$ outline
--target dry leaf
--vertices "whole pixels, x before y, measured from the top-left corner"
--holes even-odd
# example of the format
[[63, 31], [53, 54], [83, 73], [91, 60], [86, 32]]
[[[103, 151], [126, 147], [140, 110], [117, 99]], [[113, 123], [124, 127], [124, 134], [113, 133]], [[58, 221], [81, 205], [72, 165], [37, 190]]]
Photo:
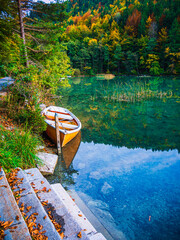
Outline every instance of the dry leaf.
[[1, 185], [0, 187], [4, 187], [7, 188], [7, 186], [5, 185]]
[[46, 187], [45, 186], [42, 190], [42, 191], [46, 191]]
[[82, 238], [82, 235], [80, 231], [77, 236], [78, 238]]
[[64, 233], [63, 232], [61, 233], [60, 234], [61, 239], [65, 238], [64, 237]]
[[27, 208], [26, 206], [27, 212], [29, 212], [29, 211], [32, 207], [33, 206], [28, 206]]
[[32, 231], [32, 233], [37, 234], [40, 232], [38, 231], [40, 230], [36, 229]]

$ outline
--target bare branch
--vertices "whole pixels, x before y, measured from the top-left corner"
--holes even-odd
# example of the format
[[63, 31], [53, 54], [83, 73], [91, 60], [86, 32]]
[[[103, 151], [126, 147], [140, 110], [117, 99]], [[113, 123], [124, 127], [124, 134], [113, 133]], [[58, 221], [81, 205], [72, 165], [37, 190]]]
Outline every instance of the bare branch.
[[40, 32], [47, 32], [47, 30], [34, 29], [34, 28], [25, 27], [26, 30], [28, 30]]
[[41, 30], [42, 28], [42, 30], [46, 28], [44, 28], [40, 27], [26, 24], [24, 22], [24, 25], [30, 28], [34, 28], [35, 27], [37, 29]]
[[29, 33], [25, 33], [25, 35], [31, 37], [33, 40], [34, 38], [34, 41], [38, 44], [40, 44], [37, 39], [38, 38], [36, 38]]
[[48, 53], [48, 51], [40, 50], [36, 50], [31, 48], [27, 46], [26, 45], [27, 48], [34, 52], [39, 53], [45, 53], [43, 54]]

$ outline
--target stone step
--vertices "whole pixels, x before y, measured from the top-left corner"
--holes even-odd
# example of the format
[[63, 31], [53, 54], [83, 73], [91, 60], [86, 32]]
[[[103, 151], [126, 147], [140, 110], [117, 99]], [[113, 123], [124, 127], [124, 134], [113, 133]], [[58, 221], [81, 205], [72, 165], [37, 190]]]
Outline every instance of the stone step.
[[27, 178], [33, 187], [38, 197], [43, 205], [45, 210], [50, 213], [56, 224], [61, 225], [62, 231], [64, 235], [63, 239], [74, 240], [81, 238], [84, 240], [96, 240], [94, 239], [102, 240], [106, 239], [99, 233], [97, 233], [96, 229], [92, 226], [83, 214], [78, 208], [75, 203], [71, 200], [69, 196], [60, 184], [57, 186], [51, 186], [46, 179], [45, 179], [37, 168], [25, 170], [26, 175], [27, 173]]
[[87, 236], [89, 240], [106, 240], [106, 239], [102, 234], [97, 232], [96, 230], [88, 220], [81, 210], [79, 208], [72, 198], [69, 195], [62, 186], [61, 184], [57, 183], [58, 184], [53, 184], [51, 185], [54, 190], [58, 195], [60, 199], [63, 203], [67, 209], [71, 216], [74, 222], [75, 222], [81, 227], [82, 231], [84, 231]]
[[31, 240], [31, 237], [28, 229], [24, 220], [17, 204], [14, 198], [13, 194], [7, 181], [6, 176], [2, 168], [0, 170], [0, 217], [1, 225], [6, 222], [6, 226], [9, 225], [5, 231], [4, 229], [4, 238], [1, 231], [0, 238], [0, 239], [11, 240]]
[[[20, 169], [19, 169], [15, 171], [17, 172], [12, 173], [9, 179], [8, 180], [19, 207], [28, 227], [30, 232], [33, 239], [40, 239], [38, 240], [45, 239], [56, 240], [61, 239], [61, 238], [47, 214], [38, 198], [35, 193], [36, 191], [31, 186], [29, 180], [28, 182], [29, 177], [33, 177], [33, 173], [27, 174], [28, 172], [26, 173]], [[40, 189], [42, 190], [42, 189], [43, 184]], [[28, 180], [27, 178], [28, 175]]]

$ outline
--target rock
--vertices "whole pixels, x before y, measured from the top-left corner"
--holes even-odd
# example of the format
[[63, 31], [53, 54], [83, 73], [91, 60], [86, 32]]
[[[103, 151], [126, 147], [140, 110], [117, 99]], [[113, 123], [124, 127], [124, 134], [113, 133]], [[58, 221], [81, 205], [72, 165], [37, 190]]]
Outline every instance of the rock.
[[93, 172], [89, 174], [91, 175], [89, 177], [93, 179], [100, 180], [102, 178], [102, 174], [100, 172], [96, 171]]
[[40, 104], [39, 106], [42, 111], [46, 108], [46, 105], [44, 104]]
[[46, 147], [44, 146], [37, 146], [36, 149], [38, 150], [42, 150]]
[[104, 195], [109, 194], [114, 191], [113, 187], [111, 186], [106, 182], [105, 182], [101, 189], [101, 191]]
[[52, 154], [41, 152], [39, 152], [37, 156], [40, 160], [41, 160], [42, 164], [38, 164], [37, 166], [40, 171], [43, 175], [49, 175], [53, 174], [58, 160], [58, 156], [56, 154]]
[[104, 202], [100, 200], [92, 200], [88, 202], [88, 207], [91, 208], [97, 208], [105, 210], [109, 210], [109, 208], [108, 204], [107, 204]]

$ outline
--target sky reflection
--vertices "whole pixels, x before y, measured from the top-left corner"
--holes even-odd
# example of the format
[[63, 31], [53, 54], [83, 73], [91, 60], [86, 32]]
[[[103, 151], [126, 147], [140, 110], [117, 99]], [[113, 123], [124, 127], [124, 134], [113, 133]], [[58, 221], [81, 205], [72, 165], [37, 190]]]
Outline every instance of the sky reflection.
[[[129, 149], [126, 147], [115, 147], [111, 145], [88, 143], [82, 142], [73, 163], [73, 168], [79, 172], [72, 175], [76, 185], [70, 187], [75, 188], [78, 193], [85, 202], [105, 226], [113, 235], [114, 239], [164, 239], [179, 239], [180, 205], [180, 183], [179, 179], [180, 163], [180, 156], [177, 150], [159, 151], [146, 150], [141, 148]], [[160, 233], [163, 228], [164, 234]], [[167, 218], [167, 221], [162, 220]], [[149, 222], [149, 216], [151, 219]]]

